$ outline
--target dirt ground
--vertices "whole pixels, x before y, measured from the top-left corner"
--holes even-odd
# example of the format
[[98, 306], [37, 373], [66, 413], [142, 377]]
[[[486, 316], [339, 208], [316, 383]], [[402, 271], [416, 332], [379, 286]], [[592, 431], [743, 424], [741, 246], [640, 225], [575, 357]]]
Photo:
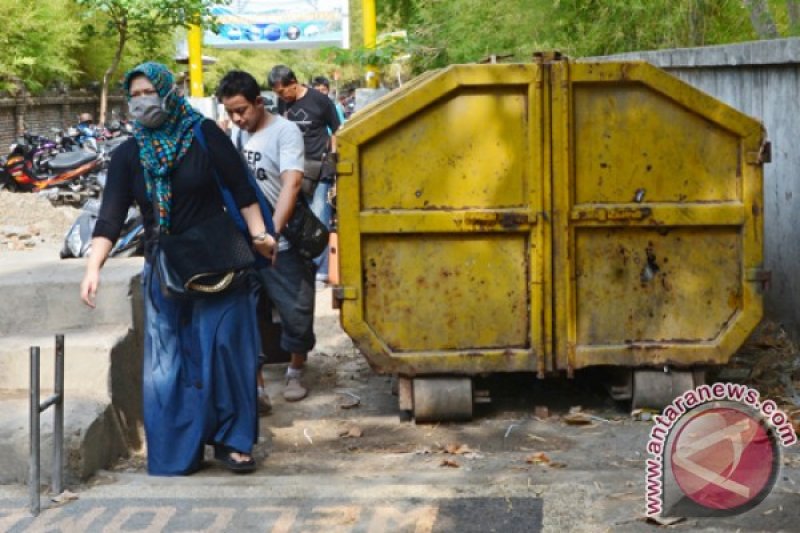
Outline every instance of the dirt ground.
[[65, 235], [80, 212], [78, 209], [69, 206], [55, 207], [44, 197], [35, 193], [15, 193], [0, 189], [0, 248], [15, 251], [28, 249], [45, 244], [54, 245], [62, 243]]
[[[247, 484], [277, 480], [312, 480], [317, 491], [322, 487], [347, 489], [352, 483], [373, 483], [377, 495], [388, 482], [415, 484], [415, 498], [428, 498], [443, 487], [455, 486], [458, 495], [503, 496], [541, 496], [544, 501], [544, 530], [621, 531], [648, 531], [657, 527], [644, 521], [646, 443], [653, 420], [630, 412], [627, 405], [610, 399], [592, 371], [579, 373], [574, 380], [558, 379], [539, 380], [532, 374], [498, 375], [476, 380], [476, 387], [488, 391], [492, 403], [477, 406], [472, 422], [420, 424], [400, 420], [392, 377], [376, 375], [339, 327], [336, 314], [330, 310], [330, 290], [318, 292], [318, 346], [310, 356], [306, 378], [312, 392], [302, 402], [286, 403], [280, 395], [286, 365], [272, 365], [266, 369], [267, 385], [274, 404], [273, 414], [261, 418], [261, 437], [255, 453], [260, 467]], [[785, 410], [800, 418], [800, 404], [793, 392], [798, 383], [800, 363], [795, 347], [777, 325], [765, 324], [728, 366], [708, 379], [749, 383], [778, 401]], [[784, 451], [782, 478], [766, 501], [750, 513], [720, 521], [697, 519], [681, 520], [671, 529], [715, 531], [791, 531], [800, 516], [800, 509], [788, 503], [800, 496], [800, 454], [795, 447]], [[144, 455], [140, 453], [118, 464], [114, 471], [99, 476], [91, 483], [106, 484], [144, 474]], [[197, 474], [209, 482], [237, 483], [212, 462], [209, 468]], [[582, 423], [572, 423], [575, 413], [581, 413]]]
[[[375, 374], [339, 326], [337, 313], [331, 309], [331, 289], [318, 290], [316, 330], [319, 344], [310, 355], [306, 379], [311, 395], [301, 402], [286, 403], [280, 395], [286, 365], [269, 365], [266, 370], [267, 387], [273, 400], [273, 414], [260, 418], [260, 438], [255, 453], [260, 468], [252, 476], [234, 477], [209, 460], [209, 467], [184, 481], [154, 479], [145, 475], [145, 451], [141, 450], [74, 490], [81, 493], [85, 505], [119, 492], [119, 506], [130, 504], [127, 490], [171, 494], [181, 488], [202, 490], [201, 499], [211, 492], [271, 490], [287, 499], [301, 493], [311, 495], [300, 507], [332, 497], [347, 498], [366, 492], [376, 500], [426, 501], [439, 495], [542, 499], [545, 531], [649, 531], [659, 527], [644, 520], [646, 442], [653, 423], [648, 413], [631, 413], [628, 405], [610, 400], [594, 372], [579, 372], [573, 380], [558, 378], [539, 380], [532, 374], [497, 375], [476, 379], [476, 388], [487, 391], [492, 402], [477, 406], [472, 422], [423, 424], [400, 420], [392, 377]], [[777, 324], [765, 322], [726, 367], [709, 374], [708, 381], [731, 381], [750, 385], [772, 399], [800, 425], [800, 352]], [[668, 528], [685, 531], [795, 531], [800, 517], [800, 445], [783, 450], [781, 475], [768, 499], [744, 515], [717, 520], [684, 519]], [[44, 198], [0, 191], [0, 247], [51, 246], [59, 243], [78, 212], [71, 207], [54, 208]], [[233, 507], [236, 497], [218, 503]], [[167, 503], [183, 501], [176, 496], [165, 499]]]

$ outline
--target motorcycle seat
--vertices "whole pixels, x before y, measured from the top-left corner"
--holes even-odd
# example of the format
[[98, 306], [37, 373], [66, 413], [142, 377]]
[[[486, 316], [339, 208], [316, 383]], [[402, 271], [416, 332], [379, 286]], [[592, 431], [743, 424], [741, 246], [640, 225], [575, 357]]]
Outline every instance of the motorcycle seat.
[[60, 153], [53, 157], [49, 162], [49, 166], [53, 171], [60, 172], [71, 170], [96, 159], [98, 155], [88, 152], [79, 151], [73, 152]]

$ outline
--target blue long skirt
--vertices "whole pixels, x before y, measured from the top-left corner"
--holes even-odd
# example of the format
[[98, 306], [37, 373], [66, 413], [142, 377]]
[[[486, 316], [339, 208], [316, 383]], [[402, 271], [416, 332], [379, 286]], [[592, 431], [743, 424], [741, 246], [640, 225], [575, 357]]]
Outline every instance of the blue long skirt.
[[164, 297], [148, 261], [142, 274], [145, 306], [145, 335], [143, 381], [144, 418], [149, 474], [166, 476], [190, 474], [201, 467], [205, 444], [222, 445], [244, 453], [251, 453], [258, 434], [256, 391], [257, 356], [261, 345], [256, 319], [256, 294], [247, 285], [215, 297], [192, 300], [178, 300]]

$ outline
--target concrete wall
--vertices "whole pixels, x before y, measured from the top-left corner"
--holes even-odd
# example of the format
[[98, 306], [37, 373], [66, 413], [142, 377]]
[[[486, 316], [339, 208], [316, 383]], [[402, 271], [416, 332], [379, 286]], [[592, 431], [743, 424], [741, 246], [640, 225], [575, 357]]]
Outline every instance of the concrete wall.
[[772, 286], [766, 294], [765, 310], [768, 317], [783, 324], [795, 340], [800, 339], [800, 278], [797, 273], [800, 262], [800, 231], [794, 229], [800, 217], [800, 39], [793, 38], [722, 46], [630, 53], [585, 60], [616, 60], [639, 59], [648, 61], [720, 100], [764, 122], [774, 155], [771, 163], [764, 165], [765, 253], [765, 268], [772, 271]]
[[[0, 154], [5, 154], [8, 147], [23, 130], [28, 132], [47, 136], [51, 136], [51, 127], [60, 129], [76, 125], [79, 113], [88, 112], [98, 119], [99, 97], [88, 93], [75, 92], [67, 94], [56, 94], [37, 96], [0, 97]], [[127, 110], [123, 96], [110, 96], [108, 104], [108, 116], [110, 121], [113, 112], [119, 117]]]

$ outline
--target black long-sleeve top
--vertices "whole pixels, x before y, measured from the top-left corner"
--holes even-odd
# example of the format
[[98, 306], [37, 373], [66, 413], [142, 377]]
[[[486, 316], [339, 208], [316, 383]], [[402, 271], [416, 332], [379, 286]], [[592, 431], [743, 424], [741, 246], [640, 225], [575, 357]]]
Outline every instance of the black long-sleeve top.
[[[222, 211], [224, 204], [213, 174], [215, 169], [223, 183], [231, 192], [239, 208], [258, 202], [255, 193], [249, 183], [242, 160], [234, 145], [221, 129], [212, 120], [205, 120], [201, 126], [208, 148], [207, 154], [196, 139], [171, 175], [172, 196], [170, 233], [179, 234], [200, 222]], [[152, 204], [147, 194], [144, 179], [144, 171], [139, 159], [139, 150], [135, 139], [131, 138], [116, 149], [111, 158], [100, 210], [93, 236], [105, 237], [114, 242], [118, 239], [129, 207], [135, 201], [143, 215], [145, 223], [145, 256], [150, 257], [156, 234], [156, 223]]]

